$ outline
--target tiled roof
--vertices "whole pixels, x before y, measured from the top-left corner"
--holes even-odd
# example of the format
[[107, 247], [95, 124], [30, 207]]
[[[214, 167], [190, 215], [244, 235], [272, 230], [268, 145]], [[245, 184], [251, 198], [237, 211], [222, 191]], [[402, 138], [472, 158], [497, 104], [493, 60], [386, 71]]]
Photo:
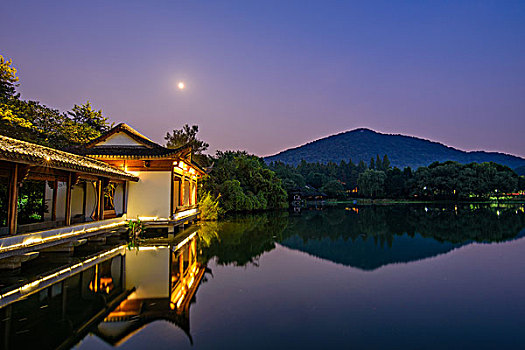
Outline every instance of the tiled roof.
[[[102, 159], [144, 159], [167, 158], [184, 159], [192, 165], [204, 175], [207, 171], [197, 163], [191, 159], [190, 155], [192, 150], [190, 146], [186, 145], [176, 148], [167, 148], [158, 144], [141, 134], [125, 123], [121, 123], [116, 126], [99, 137], [80, 148], [74, 152], [85, 155], [90, 157]], [[143, 146], [105, 145], [96, 145], [106, 140], [111, 136], [120, 132], [124, 133]]]
[[[97, 158], [120, 158], [133, 159], [156, 158], [161, 158], [173, 156], [179, 156], [183, 153], [190, 154], [191, 148], [184, 146], [175, 149], [171, 149], [161, 146], [138, 132], [125, 123], [121, 123], [116, 126], [96, 139], [88, 143], [82, 148], [77, 150], [78, 153]], [[97, 144], [106, 140], [111, 136], [121, 131], [143, 146], [129, 146], [103, 145], [97, 146]]]
[[187, 147], [182, 147], [175, 149], [169, 149], [161, 146], [153, 148], [142, 147], [138, 146], [98, 146], [90, 148], [84, 149], [78, 151], [79, 153], [93, 157], [97, 157], [122, 158], [131, 159], [168, 157], [182, 153]]
[[138, 177], [110, 165], [104, 162], [87, 157], [23, 141], [0, 135], [0, 160], [27, 163], [32, 165], [47, 166], [51, 168], [72, 170], [84, 173], [100, 175], [115, 178], [138, 181]]
[[148, 148], [163, 147], [141, 134], [137, 131], [128, 125], [124, 123], [120, 123], [102, 135], [86, 144], [85, 147], [90, 148], [103, 141], [107, 139], [111, 136], [117, 133], [122, 132], [126, 133], [128, 135], [133, 139]]

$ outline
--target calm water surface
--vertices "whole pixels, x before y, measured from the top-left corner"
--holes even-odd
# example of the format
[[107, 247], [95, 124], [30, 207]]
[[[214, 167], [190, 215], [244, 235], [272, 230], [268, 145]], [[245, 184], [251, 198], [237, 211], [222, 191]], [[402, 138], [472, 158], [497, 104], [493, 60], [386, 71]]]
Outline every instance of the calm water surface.
[[[109, 349], [115, 347], [126, 349], [152, 348], [159, 349], [330, 348], [386, 348], [419, 349], [442, 348], [525, 348], [525, 214], [522, 206], [494, 207], [466, 206], [402, 206], [341, 207], [233, 217], [224, 222], [202, 224], [197, 231], [187, 231], [172, 239], [156, 239], [109, 259], [101, 258], [100, 264], [71, 277], [58, 288], [54, 285], [3, 308], [4, 349], [37, 345], [41, 348]], [[46, 274], [33, 265], [15, 275], [2, 275], [3, 289], [8, 289], [14, 280], [30, 281], [33, 276]], [[105, 246], [87, 247], [73, 258], [81, 261], [119, 245], [106, 242]], [[45, 256], [46, 265], [57, 261]]]

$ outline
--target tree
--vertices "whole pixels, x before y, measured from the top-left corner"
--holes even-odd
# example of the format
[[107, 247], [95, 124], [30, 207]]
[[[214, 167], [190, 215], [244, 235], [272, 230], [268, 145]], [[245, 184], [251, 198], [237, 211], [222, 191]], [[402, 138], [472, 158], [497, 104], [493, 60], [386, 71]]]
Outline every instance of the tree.
[[204, 151], [208, 149], [209, 144], [203, 141], [198, 140], [196, 136], [199, 130], [198, 125], [192, 125], [191, 127], [187, 124], [185, 124], [182, 129], [174, 130], [171, 135], [168, 131], [165, 137], [166, 143], [166, 148], [177, 148], [182, 146], [187, 145], [191, 146], [193, 151], [195, 155], [201, 155]]
[[345, 193], [343, 185], [337, 180], [332, 180], [327, 183], [321, 187], [321, 191], [325, 193], [329, 198], [334, 198], [341, 199], [345, 197]]
[[88, 100], [86, 103], [79, 106], [75, 104], [72, 110], [68, 112], [68, 114], [74, 122], [91, 130], [91, 132], [95, 132], [100, 134], [106, 132], [113, 126], [108, 124], [108, 121], [106, 117], [104, 117], [101, 110], [94, 110]]
[[168, 131], [165, 137], [166, 143], [166, 148], [176, 148], [181, 147], [187, 145], [191, 147], [194, 156], [198, 163], [203, 166], [209, 166], [213, 160], [209, 156], [203, 153], [203, 152], [207, 150], [209, 146], [209, 144], [197, 138], [197, 134], [199, 130], [198, 125], [193, 125], [190, 127], [187, 123], [180, 129], [174, 129], [171, 134]]
[[368, 169], [359, 176], [358, 181], [359, 190], [362, 195], [369, 197], [377, 197], [383, 195], [384, 191], [384, 184], [386, 177], [385, 172], [372, 169]]
[[401, 170], [396, 167], [392, 168], [394, 169], [390, 169], [386, 172], [386, 176], [384, 186], [384, 191], [386, 196], [390, 198], [401, 198], [406, 196], [406, 181], [405, 177], [401, 171]]
[[389, 159], [387, 155], [385, 154], [383, 158], [382, 165], [384, 171], [386, 171], [391, 168], [391, 164]]
[[310, 172], [307, 176], [306, 178], [306, 182], [311, 186], [317, 189], [321, 188], [327, 181], [327, 177], [323, 174], [318, 172]]
[[367, 168], [367, 167], [364, 161], [363, 160], [359, 160], [361, 161], [358, 164], [358, 173], [360, 173], [364, 172]]
[[16, 97], [16, 88], [18, 85], [17, 83], [20, 79], [16, 76], [17, 70], [12, 65], [12, 60], [5, 59], [1, 54], [0, 56], [0, 102], [6, 102], [3, 100], [11, 98]]
[[16, 69], [12, 66], [12, 62], [7, 60], [0, 56], [0, 133], [11, 137], [55, 148], [64, 149], [87, 142], [99, 136], [101, 132], [106, 131], [109, 127], [106, 118], [102, 117], [101, 112], [92, 110], [89, 103], [79, 106], [75, 105], [72, 111], [67, 114], [41, 104], [37, 101], [29, 101], [21, 100], [15, 89], [17, 85]]
[[275, 173], [268, 168], [262, 159], [242, 151], [228, 151], [224, 152], [218, 151], [214, 160], [213, 170], [210, 175], [204, 179], [203, 184], [202, 191], [209, 192], [215, 198], [220, 196], [219, 201], [220, 207], [226, 212], [259, 210], [283, 208], [287, 206], [287, 194], [282, 185], [281, 180], [277, 177]]
[[525, 176], [520, 176], [518, 180], [518, 190], [521, 191], [525, 191]]

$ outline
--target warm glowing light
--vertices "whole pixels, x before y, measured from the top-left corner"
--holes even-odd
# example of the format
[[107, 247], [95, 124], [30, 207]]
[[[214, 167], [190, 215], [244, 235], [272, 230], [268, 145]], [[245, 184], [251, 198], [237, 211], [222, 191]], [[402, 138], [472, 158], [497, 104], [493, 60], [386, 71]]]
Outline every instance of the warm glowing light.
[[50, 156], [47, 156], [46, 159], [46, 161], [50, 161], [51, 160]]
[[185, 89], [185, 83], [181, 81], [181, 83], [180, 81], [177, 85], [180, 91], [181, 90]]
[[138, 219], [142, 221], [154, 221], [158, 220], [158, 216], [139, 216]]

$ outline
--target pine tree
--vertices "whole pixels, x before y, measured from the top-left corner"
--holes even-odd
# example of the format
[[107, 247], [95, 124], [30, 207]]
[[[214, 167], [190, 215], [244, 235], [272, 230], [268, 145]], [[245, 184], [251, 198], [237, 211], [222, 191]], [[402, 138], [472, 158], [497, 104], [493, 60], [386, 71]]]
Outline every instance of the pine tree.
[[382, 167], [383, 165], [383, 170], [385, 171], [391, 168], [391, 164], [389, 160], [387, 155], [385, 154], [383, 158]]

